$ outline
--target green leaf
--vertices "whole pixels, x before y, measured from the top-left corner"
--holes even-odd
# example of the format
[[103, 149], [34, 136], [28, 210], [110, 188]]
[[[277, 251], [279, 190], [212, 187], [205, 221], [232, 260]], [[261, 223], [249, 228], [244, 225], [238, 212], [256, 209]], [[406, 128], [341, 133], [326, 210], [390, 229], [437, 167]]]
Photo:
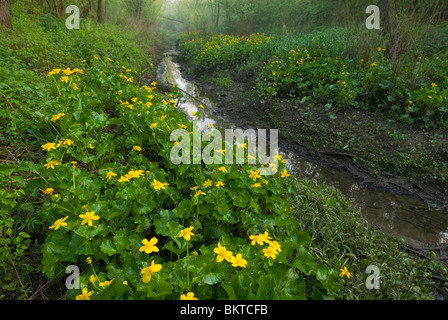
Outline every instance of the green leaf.
[[287, 300], [306, 300], [306, 294], [305, 296], [306, 286], [305, 281], [303, 277], [298, 278], [300, 279], [295, 279], [291, 281], [287, 281], [285, 285], [282, 289], [282, 296], [281, 294], [282, 299]]
[[100, 246], [100, 250], [105, 253], [111, 256], [115, 254], [116, 254], [116, 250], [114, 246], [111, 241], [111, 240], [108, 239], [108, 240], [102, 242]]
[[207, 284], [211, 285], [216, 284], [220, 282], [226, 278], [226, 274], [223, 272], [216, 273], [214, 272], [210, 272], [202, 277], [202, 281]]

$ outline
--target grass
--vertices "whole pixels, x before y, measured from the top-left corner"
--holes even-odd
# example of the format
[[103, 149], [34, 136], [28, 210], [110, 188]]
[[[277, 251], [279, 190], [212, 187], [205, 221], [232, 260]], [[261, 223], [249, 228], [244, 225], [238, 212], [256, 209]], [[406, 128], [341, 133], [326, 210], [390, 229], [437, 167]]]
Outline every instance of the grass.
[[[292, 197], [292, 212], [297, 218], [302, 228], [310, 234], [312, 240], [309, 247], [310, 253], [321, 263], [342, 268], [346, 266], [352, 274], [350, 280], [346, 279], [343, 295], [343, 299], [366, 300], [375, 299], [386, 300], [391, 299], [398, 300], [435, 299], [431, 292], [434, 285], [440, 285], [445, 288], [445, 295], [448, 288], [448, 270], [440, 262], [410, 256], [401, 249], [402, 241], [388, 236], [381, 232], [369, 226], [360, 211], [354, 210], [342, 194], [334, 188], [329, 188], [311, 181], [295, 179], [294, 183], [298, 191], [298, 195]], [[368, 290], [365, 284], [368, 276], [365, 272], [368, 265], [376, 265], [380, 270], [380, 290]]]

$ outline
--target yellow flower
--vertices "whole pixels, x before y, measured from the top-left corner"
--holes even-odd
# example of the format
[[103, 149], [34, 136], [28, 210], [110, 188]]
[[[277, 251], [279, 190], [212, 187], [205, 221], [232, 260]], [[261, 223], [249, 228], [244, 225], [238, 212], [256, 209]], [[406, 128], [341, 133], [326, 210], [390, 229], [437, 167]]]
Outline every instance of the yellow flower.
[[256, 183], [250, 186], [256, 188], [261, 187], [261, 184], [260, 183]]
[[59, 74], [61, 70], [62, 69], [54, 69], [48, 73], [48, 77], [49, 76], [56, 74]]
[[428, 96], [429, 100], [430, 99], [434, 98], [432, 96]]
[[218, 169], [219, 170], [223, 172], [228, 172], [226, 168], [223, 166]]
[[86, 263], [90, 265], [92, 262], [92, 261], [91, 257], [87, 257], [86, 259]]
[[183, 124], [178, 124], [179, 127], [185, 129], [187, 129], [187, 126]]
[[142, 170], [131, 170], [131, 172], [130, 170], [126, 176], [128, 179], [137, 178], [144, 175], [144, 171]]
[[74, 142], [70, 139], [66, 139], [63, 141], [63, 145], [67, 145], [70, 146], [74, 144]]
[[350, 273], [345, 265], [344, 269], [339, 269], [343, 272], [340, 273], [340, 277], [343, 277], [345, 274], [349, 280], [350, 278]]
[[193, 191], [195, 190], [199, 188], [200, 187], [196, 186], [189, 189]]
[[143, 149], [139, 146], [133, 146], [133, 150], [137, 151], [141, 151]]
[[62, 71], [64, 74], [68, 76], [69, 75], [73, 73], [74, 72], [70, 70], [70, 67], [66, 68], [68, 69], [62, 70]]
[[276, 251], [281, 252], [281, 248], [280, 244], [276, 241], [271, 241], [269, 244], [269, 246], [273, 247]]
[[143, 274], [143, 279], [142, 279], [144, 283], [148, 283], [150, 281], [153, 274], [160, 271], [162, 269], [162, 265], [160, 264], [155, 264], [154, 261], [152, 261], [150, 266], [145, 268], [141, 270], [141, 274]]
[[47, 188], [44, 192], [44, 194], [49, 194], [49, 195], [53, 194], [54, 190], [53, 188]]
[[204, 191], [198, 190], [196, 194], [195, 193], [194, 197], [198, 197], [200, 195], [207, 195], [203, 192]]
[[128, 175], [127, 175], [120, 177], [117, 181], [121, 183], [124, 182], [128, 182], [130, 181], [130, 177], [129, 179]]
[[71, 161], [72, 167], [74, 170], [76, 167], [77, 162], [75, 161]]
[[158, 252], [159, 250], [155, 245], [158, 241], [158, 239], [154, 237], [149, 241], [147, 239], [143, 239], [142, 242], [143, 246], [139, 249], [140, 252], [144, 251], [145, 253], [149, 254], [153, 252]]
[[185, 295], [186, 294], [181, 295], [180, 300], [198, 300], [195, 296], [194, 298], [194, 294], [193, 292], [189, 292]]
[[227, 250], [226, 247], [222, 247], [218, 241], [218, 246], [213, 250], [217, 255], [216, 261], [219, 263], [225, 260], [230, 262], [231, 258], [233, 255], [233, 253], [232, 252]]
[[151, 84], [151, 86], [156, 86], [157, 84], [154, 80]]
[[110, 180], [112, 177], [117, 176], [117, 174], [113, 172], [109, 172], [106, 174], [106, 178]]
[[203, 105], [199, 105], [200, 108], [204, 108], [204, 106]]
[[58, 113], [57, 115], [53, 115], [51, 119], [49, 119], [53, 122], [57, 121], [60, 117], [65, 116], [65, 114], [63, 113]]
[[376, 67], [377, 65], [376, 61], [375, 63], [374, 61], [371, 65], [371, 66]]
[[248, 176], [254, 180], [252, 181], [256, 181], [258, 179], [256, 178], [261, 178], [261, 175], [259, 174], [259, 170], [255, 170], [257, 171], [250, 170], [250, 175]]
[[192, 226], [189, 227], [184, 229], [183, 229], [178, 236], [179, 237], [184, 237], [185, 240], [188, 241], [192, 238], [190, 237], [195, 235], [192, 231], [194, 227]]
[[271, 239], [273, 238], [269, 236], [267, 231], [266, 230], [263, 234], [259, 234], [260, 237], [262, 241], [266, 242], [270, 242], [270, 238]]
[[213, 124], [208, 124], [208, 126], [211, 126], [209, 127], [214, 128]]
[[247, 149], [247, 143], [240, 143], [242, 144], [238, 144], [238, 147], [242, 148]]
[[78, 90], [79, 89], [76, 84], [76, 83], [71, 84], [73, 85], [74, 90]]
[[157, 127], [158, 123], [152, 123], [150, 127], [150, 128], [154, 128]]
[[81, 214], [78, 216], [84, 220], [81, 223], [81, 225], [88, 224], [88, 226], [92, 226], [92, 220], [97, 220], [101, 217], [97, 216], [95, 216], [95, 212], [91, 211], [93, 212], [86, 212], [86, 214]]
[[95, 284], [95, 283], [97, 279], [95, 276], [95, 275], [92, 274], [89, 278], [89, 282], [93, 284]]
[[289, 175], [286, 169], [282, 172], [281, 173], [281, 177], [284, 178], [290, 176], [290, 173]]
[[46, 164], [44, 164], [44, 167], [47, 169], [52, 168], [50, 169], [55, 169], [55, 166], [59, 165], [60, 163], [56, 161], [50, 160], [52, 161], [50, 161]]
[[274, 247], [270, 246], [269, 247], [262, 250], [262, 251], [267, 258], [271, 258], [275, 260], [278, 253], [275, 249]]
[[93, 291], [90, 292], [89, 293], [87, 288], [83, 288], [82, 290], [82, 294], [76, 296], [76, 300], [90, 300], [90, 297], [93, 293]]
[[204, 182], [204, 186], [207, 187], [211, 187], [212, 185], [212, 180], [208, 179]]
[[434, 83], [431, 83], [431, 86], [435, 88], [439, 86], [438, 85]]
[[214, 185], [219, 188], [225, 185], [224, 184], [222, 181], [221, 181], [219, 181]]
[[107, 287], [110, 286], [110, 285], [114, 279], [113, 279], [109, 281], [106, 281], [99, 283], [99, 286], [103, 287]]
[[95, 147], [91, 144], [89, 142], [89, 147], [90, 149], [94, 149]]
[[53, 225], [48, 228], [56, 230], [59, 229], [60, 227], [64, 227], [67, 226], [67, 223], [64, 221], [69, 218], [68, 217], [67, 215], [66, 217], [56, 220]]
[[233, 267], [242, 267], [244, 268], [247, 263], [247, 261], [246, 260], [242, 258], [242, 254], [241, 253], [234, 256], [232, 256], [230, 262], [231, 262]]
[[69, 79], [67, 76], [63, 76], [59, 79], [63, 82], [68, 83]]
[[168, 183], [164, 183], [160, 182], [155, 179], [153, 181], [153, 188], [156, 190], [165, 189], [165, 187], [169, 185]]

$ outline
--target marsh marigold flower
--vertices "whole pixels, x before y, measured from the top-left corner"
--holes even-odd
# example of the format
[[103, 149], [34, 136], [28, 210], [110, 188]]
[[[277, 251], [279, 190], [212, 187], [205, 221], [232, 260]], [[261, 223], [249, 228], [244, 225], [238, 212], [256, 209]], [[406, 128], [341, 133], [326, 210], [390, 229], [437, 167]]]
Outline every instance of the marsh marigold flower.
[[137, 151], [141, 151], [143, 149], [139, 146], [135, 146], [134, 145], [133, 150]]
[[44, 194], [49, 194], [49, 195], [53, 194], [54, 190], [53, 188], [47, 188], [46, 190], [45, 188]]
[[50, 160], [52, 161], [47, 162], [49, 163], [44, 164], [44, 167], [47, 169], [52, 168], [50, 169], [55, 169], [55, 166], [59, 165], [60, 163], [56, 161]]
[[343, 272], [340, 273], [340, 277], [344, 277], [344, 275], [347, 276], [348, 279], [350, 279], [350, 273], [345, 265], [344, 269], [339, 269]]
[[59, 229], [60, 227], [64, 227], [67, 226], [67, 223], [64, 221], [68, 219], [68, 216], [65, 217], [57, 220], [56, 220], [53, 225], [48, 228], [56, 230]]
[[145, 253], [149, 254], [153, 252], [158, 252], [159, 250], [156, 246], [157, 241], [158, 243], [158, 239], [154, 237], [149, 241], [146, 238], [142, 240], [143, 247], [142, 245], [139, 250], [140, 252], [144, 251]]
[[261, 178], [261, 175], [259, 173], [260, 170], [255, 170], [257, 171], [250, 170], [250, 172], [249, 177], [255, 181], [258, 179], [256, 178]]
[[81, 225], [85, 225], [87, 222], [88, 226], [92, 226], [92, 222], [93, 220], [97, 220], [101, 217], [97, 216], [95, 216], [95, 212], [91, 211], [93, 212], [86, 212], [86, 214], [80, 214], [79, 217], [84, 220], [81, 223]]
[[194, 197], [198, 197], [200, 195], [207, 195], [203, 192], [204, 191], [198, 190], [196, 194], [195, 193]]
[[218, 246], [213, 250], [217, 255], [216, 261], [219, 263], [225, 260], [230, 262], [233, 255], [233, 253], [232, 252], [227, 250], [226, 247], [221, 246], [221, 245], [218, 241]]
[[242, 258], [242, 254], [241, 253], [231, 257], [230, 262], [231, 262], [233, 267], [240, 267], [245, 268], [247, 261], [246, 260]]
[[42, 144], [41, 148], [46, 151], [49, 151], [53, 149], [56, 149], [56, 144], [54, 143], [48, 143], [43, 145]]
[[90, 296], [95, 292], [92, 291], [90, 292], [89, 293], [87, 288], [83, 288], [82, 290], [82, 294], [76, 296], [76, 300], [90, 300]]
[[163, 183], [154, 179], [153, 182], [153, 188], [157, 191], [162, 189], [166, 189], [164, 188], [170, 184], [167, 183]]
[[160, 271], [162, 269], [162, 265], [160, 264], [155, 264], [153, 259], [150, 266], [145, 268], [141, 270], [141, 274], [143, 274], [143, 279], [142, 279], [144, 283], [148, 283], [150, 281], [153, 274]]
[[262, 250], [262, 251], [267, 258], [271, 258], [275, 260], [278, 253], [275, 249], [274, 247], [270, 246], [269, 247]]
[[290, 173], [289, 175], [286, 169], [282, 172], [281, 173], [281, 177], [284, 178], [290, 176]]
[[191, 226], [190, 227], [183, 229], [178, 236], [179, 237], [185, 237], [183, 238], [187, 241], [190, 241], [191, 237], [195, 235], [192, 231], [194, 228], [195, 227]]
[[113, 172], [108, 172], [106, 175], [106, 177], [109, 181], [112, 177], [117, 176], [117, 174]]
[[193, 292], [189, 292], [185, 295], [186, 294], [181, 295], [180, 300], [198, 300], [195, 296], [194, 298], [194, 294]]

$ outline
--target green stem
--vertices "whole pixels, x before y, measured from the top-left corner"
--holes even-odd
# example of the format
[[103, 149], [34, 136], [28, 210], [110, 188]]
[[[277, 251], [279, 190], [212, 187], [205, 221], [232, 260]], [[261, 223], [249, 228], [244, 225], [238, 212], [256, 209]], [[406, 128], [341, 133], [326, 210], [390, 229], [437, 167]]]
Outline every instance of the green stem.
[[73, 166], [73, 193], [75, 193], [75, 169]]
[[187, 290], [191, 289], [190, 288], [189, 279], [189, 249], [188, 240], [187, 243]]

